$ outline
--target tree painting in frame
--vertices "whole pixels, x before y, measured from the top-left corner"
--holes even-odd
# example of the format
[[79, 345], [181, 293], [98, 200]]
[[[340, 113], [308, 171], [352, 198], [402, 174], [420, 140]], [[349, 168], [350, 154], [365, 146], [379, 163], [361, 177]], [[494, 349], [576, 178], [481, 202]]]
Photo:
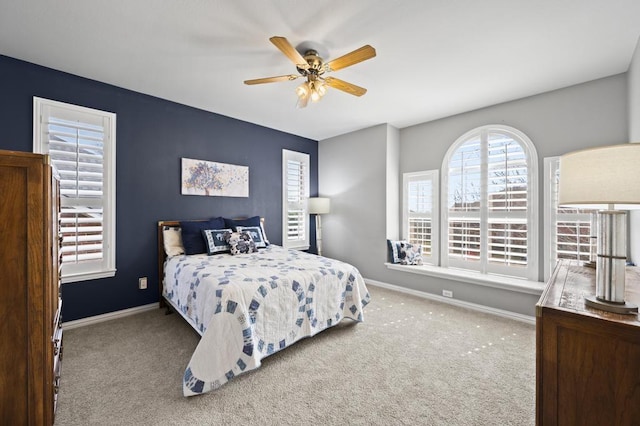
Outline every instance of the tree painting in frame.
[[249, 197], [249, 186], [248, 182], [249, 174], [247, 166], [242, 166], [194, 159], [182, 158], [181, 191], [183, 195], [219, 196], [238, 197]]

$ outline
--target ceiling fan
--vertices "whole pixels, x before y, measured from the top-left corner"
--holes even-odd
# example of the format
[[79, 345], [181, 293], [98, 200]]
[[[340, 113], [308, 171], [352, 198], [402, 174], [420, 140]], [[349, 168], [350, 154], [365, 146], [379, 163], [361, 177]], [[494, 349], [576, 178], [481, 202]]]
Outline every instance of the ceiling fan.
[[368, 44], [364, 46], [333, 60], [326, 62], [319, 56], [317, 51], [312, 49], [306, 50], [304, 56], [293, 47], [285, 37], [275, 36], [270, 38], [271, 42], [291, 60], [296, 66], [298, 74], [293, 74], [248, 80], [244, 80], [245, 84], [250, 85], [294, 80], [301, 77], [307, 79], [295, 89], [298, 97], [297, 107], [302, 108], [307, 107], [309, 100], [316, 102], [322, 98], [326, 92], [328, 86], [355, 96], [361, 96], [366, 93], [366, 89], [333, 77], [324, 77], [325, 73], [336, 71], [372, 58], [376, 56], [376, 50]]

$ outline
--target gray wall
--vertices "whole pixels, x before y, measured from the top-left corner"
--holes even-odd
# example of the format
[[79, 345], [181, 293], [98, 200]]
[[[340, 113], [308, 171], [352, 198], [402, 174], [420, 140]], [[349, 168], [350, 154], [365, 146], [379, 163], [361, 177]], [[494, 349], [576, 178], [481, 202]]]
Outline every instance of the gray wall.
[[386, 190], [387, 207], [386, 214], [386, 238], [397, 240], [400, 236], [399, 234], [401, 219], [401, 210], [397, 207], [401, 206], [402, 198], [402, 189], [398, 182], [399, 175], [401, 176], [399, 168], [400, 148], [400, 134], [399, 130], [391, 126], [387, 126], [387, 144], [386, 168], [385, 172], [387, 185]]
[[[386, 260], [386, 238], [396, 233], [399, 223], [394, 227], [387, 227], [386, 199], [392, 200], [399, 213], [399, 197], [387, 194], [387, 173], [393, 169], [385, 158], [387, 143], [392, 145], [396, 142], [386, 134], [386, 126], [378, 126], [319, 142], [319, 187], [322, 194], [336, 199], [336, 207], [323, 223], [324, 241], [327, 256], [349, 261], [358, 267], [366, 278], [439, 295], [446, 289], [452, 290], [457, 299], [533, 316], [538, 296], [501, 290], [450, 280], [390, 270], [383, 265]], [[402, 173], [436, 169], [440, 169], [444, 155], [451, 144], [464, 133], [476, 127], [489, 124], [502, 124], [514, 127], [524, 132], [535, 144], [539, 158], [539, 201], [540, 280], [543, 275], [543, 158], [558, 155], [577, 149], [628, 142], [627, 79], [626, 73], [582, 84], [406, 128], [399, 131], [399, 168], [396, 180], [400, 189]]]
[[[393, 225], [397, 228], [397, 209], [398, 197], [397, 180], [392, 178], [396, 193], [387, 200], [388, 174], [388, 161], [399, 156], [397, 130], [385, 124], [325, 140], [318, 144], [319, 165], [318, 173], [324, 177], [319, 182], [319, 194], [331, 198], [331, 213], [322, 217], [323, 222], [323, 255], [349, 262], [358, 268], [364, 276], [372, 278], [378, 276], [386, 270], [383, 264], [386, 258], [387, 219], [389, 207], [396, 212], [391, 213], [395, 221]], [[390, 171], [393, 176], [397, 176], [397, 160]]]

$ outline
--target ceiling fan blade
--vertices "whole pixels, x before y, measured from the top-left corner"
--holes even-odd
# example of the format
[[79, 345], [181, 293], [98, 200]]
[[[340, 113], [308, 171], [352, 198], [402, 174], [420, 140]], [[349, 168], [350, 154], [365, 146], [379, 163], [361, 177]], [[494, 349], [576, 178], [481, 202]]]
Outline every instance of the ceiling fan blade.
[[294, 80], [301, 75], [296, 75], [290, 74], [292, 75], [287, 75], [271, 77], [248, 80], [243, 81], [245, 84], [250, 85], [268, 83], [284, 81], [289, 81]]
[[309, 65], [304, 58], [289, 42], [285, 37], [277, 36], [270, 37], [270, 41], [290, 59], [298, 68], [307, 69], [309, 68]]
[[370, 45], [366, 45], [353, 51], [333, 60], [332, 60], [325, 64], [327, 71], [335, 71], [358, 63], [372, 58], [376, 56], [376, 52], [374, 48]]
[[355, 96], [360, 96], [364, 95], [367, 91], [367, 89], [360, 87], [342, 80], [332, 77], [328, 77], [323, 80], [327, 85], [334, 88], [345, 92]]

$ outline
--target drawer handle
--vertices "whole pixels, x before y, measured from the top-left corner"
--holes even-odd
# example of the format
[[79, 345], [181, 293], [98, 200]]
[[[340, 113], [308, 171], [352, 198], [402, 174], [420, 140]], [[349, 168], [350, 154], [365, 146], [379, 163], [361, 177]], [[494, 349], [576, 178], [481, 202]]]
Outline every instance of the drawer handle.
[[59, 339], [54, 339], [52, 343], [53, 343], [54, 347], [54, 356], [58, 355], [60, 352], [60, 357], [62, 353], [62, 347], [61, 340]]

